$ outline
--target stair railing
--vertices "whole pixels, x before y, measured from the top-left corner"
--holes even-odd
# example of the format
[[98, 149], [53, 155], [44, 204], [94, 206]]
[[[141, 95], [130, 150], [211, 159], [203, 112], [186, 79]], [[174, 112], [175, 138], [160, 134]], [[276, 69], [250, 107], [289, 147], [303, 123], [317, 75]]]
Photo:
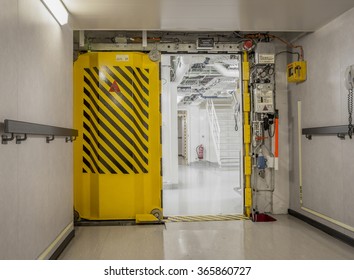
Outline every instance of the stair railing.
[[207, 110], [209, 122], [209, 125], [216, 152], [217, 158], [219, 165], [221, 164], [220, 147], [220, 128], [215, 108], [213, 101], [209, 98], [207, 101]]
[[239, 120], [240, 116], [240, 104], [236, 96], [236, 92], [234, 92], [233, 94], [232, 92], [233, 101], [234, 105], [233, 103], [233, 108], [235, 124], [235, 129], [237, 132], [239, 128], [238, 125]]

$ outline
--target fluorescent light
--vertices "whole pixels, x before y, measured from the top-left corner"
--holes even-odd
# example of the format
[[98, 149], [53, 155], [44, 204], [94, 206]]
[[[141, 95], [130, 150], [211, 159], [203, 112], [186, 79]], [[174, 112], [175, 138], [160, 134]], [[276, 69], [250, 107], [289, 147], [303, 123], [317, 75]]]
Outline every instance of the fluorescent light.
[[63, 25], [67, 23], [68, 21], [68, 13], [61, 0], [42, 0], [42, 1], [47, 8], [60, 25]]

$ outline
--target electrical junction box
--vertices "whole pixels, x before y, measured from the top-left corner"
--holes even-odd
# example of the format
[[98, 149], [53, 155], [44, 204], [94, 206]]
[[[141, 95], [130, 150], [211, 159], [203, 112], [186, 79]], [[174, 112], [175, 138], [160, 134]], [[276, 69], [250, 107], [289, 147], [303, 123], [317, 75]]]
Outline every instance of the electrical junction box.
[[274, 85], [271, 83], [266, 83], [264, 84], [255, 84], [253, 102], [254, 100], [254, 112], [259, 113], [274, 113]]
[[198, 38], [196, 44], [196, 48], [199, 50], [209, 50], [214, 48], [214, 38]]
[[289, 83], [297, 83], [306, 81], [307, 75], [307, 65], [306, 61], [298, 61], [288, 64], [287, 69], [287, 79]]
[[269, 43], [261, 42], [257, 44], [255, 51], [255, 64], [274, 64], [275, 62], [275, 50], [274, 45], [273, 43]]

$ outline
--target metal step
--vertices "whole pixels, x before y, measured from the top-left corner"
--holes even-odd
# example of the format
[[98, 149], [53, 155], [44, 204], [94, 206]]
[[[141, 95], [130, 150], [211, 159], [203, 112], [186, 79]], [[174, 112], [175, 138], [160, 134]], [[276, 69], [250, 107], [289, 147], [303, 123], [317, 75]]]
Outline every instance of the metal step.
[[226, 160], [227, 161], [234, 160], [239, 161], [239, 157], [235, 157], [234, 155], [234, 157], [230, 156], [227, 157], [227, 156], [223, 157], [220, 157], [220, 159], [221, 161]]
[[218, 115], [217, 118], [218, 122], [222, 122], [229, 121], [227, 122], [235, 121], [234, 118], [235, 117], [226, 116], [222, 116]]
[[222, 135], [224, 136], [220, 136], [220, 143], [223, 143], [228, 144], [226, 143], [233, 144], [240, 143], [242, 142], [241, 139], [240, 140], [237, 136], [231, 135]]
[[234, 158], [239, 157], [239, 152], [237, 151], [235, 152], [229, 152], [225, 153], [227, 152], [220, 153], [220, 156], [221, 158], [229, 156], [229, 157], [233, 157]]
[[240, 164], [240, 161], [238, 160], [220, 160], [220, 163], [223, 164]]
[[231, 110], [233, 109], [231, 105], [230, 107], [230, 104], [214, 103], [214, 106], [216, 111], [219, 110], [223, 110], [219, 108], [221, 108], [224, 107], [226, 111], [227, 110]]
[[221, 153], [229, 152], [230, 153], [237, 153], [235, 152], [239, 153], [240, 151], [241, 150], [236, 148], [238, 147], [233, 148], [235, 149], [228, 149], [230, 148], [225, 149], [221, 149], [220, 152]]
[[220, 165], [220, 167], [239, 167], [240, 165], [240, 163], [238, 162], [221, 162]]
[[235, 122], [232, 120], [227, 122], [219, 121], [219, 127], [222, 128], [222, 127], [234, 129], [235, 125]]
[[241, 149], [237, 146], [235, 145], [232, 147], [224, 145], [226, 146], [222, 149], [219, 150], [222, 152], [224, 152], [229, 151], [230, 153], [238, 151], [237, 152], [241, 151], [239, 150]]
[[231, 153], [234, 152], [240, 152], [240, 149], [230, 149], [228, 148], [224, 150], [221, 150], [221, 152], [226, 152], [227, 151]]
[[228, 123], [235, 122], [234, 118], [233, 117], [223, 116], [217, 116], [217, 121], [218, 119], [219, 124], [224, 123]]
[[216, 112], [216, 115], [220, 115], [221, 117], [221, 115], [230, 116], [234, 116], [234, 113], [232, 112]]
[[220, 168], [235, 168], [235, 169], [240, 167], [240, 165], [238, 164], [222, 164], [221, 163]]
[[237, 140], [238, 137], [234, 135], [220, 135], [220, 141], [223, 140], [233, 140], [233, 142], [237, 142], [234, 140]]
[[235, 131], [233, 127], [231, 127], [227, 129], [223, 129], [223, 131], [220, 127], [220, 132], [224, 134], [231, 134], [237, 136], [239, 133], [236, 131]]
[[220, 127], [220, 133], [223, 134], [223, 133], [226, 134], [232, 134], [236, 136], [239, 134], [237, 130], [236, 132], [233, 127], [228, 128], [230, 129], [226, 129], [222, 130]]

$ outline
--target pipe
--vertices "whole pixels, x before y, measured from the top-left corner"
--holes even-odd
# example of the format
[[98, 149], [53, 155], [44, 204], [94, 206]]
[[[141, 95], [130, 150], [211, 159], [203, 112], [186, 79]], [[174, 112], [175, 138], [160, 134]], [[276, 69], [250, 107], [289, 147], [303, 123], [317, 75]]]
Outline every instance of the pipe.
[[277, 116], [276, 115], [275, 122], [275, 140], [274, 144], [275, 148], [274, 155], [275, 159], [274, 160], [274, 170], [278, 170], [279, 168], [278, 160], [279, 152], [279, 120]]
[[275, 150], [274, 155], [277, 159], [278, 158], [279, 152], [279, 121], [277, 117], [275, 119]]

